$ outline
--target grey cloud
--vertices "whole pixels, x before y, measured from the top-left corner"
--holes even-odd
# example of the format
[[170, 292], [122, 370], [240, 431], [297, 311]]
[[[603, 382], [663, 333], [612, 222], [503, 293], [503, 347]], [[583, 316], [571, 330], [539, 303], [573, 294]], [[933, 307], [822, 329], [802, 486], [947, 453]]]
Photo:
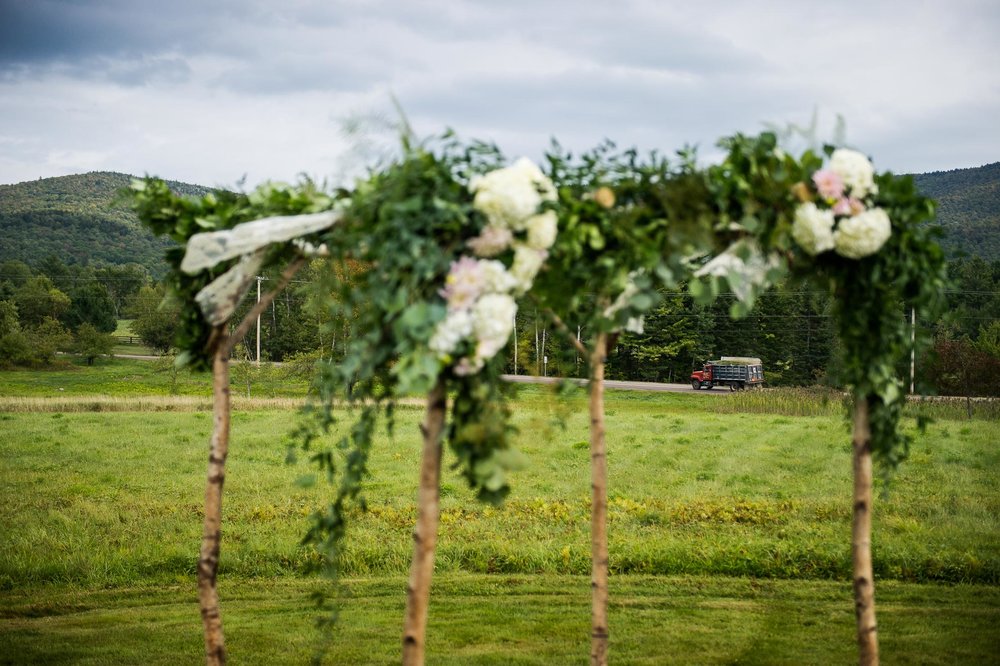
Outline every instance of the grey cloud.
[[[552, 134], [574, 149], [589, 147], [607, 136], [624, 145], [670, 150], [694, 142], [708, 152], [714, 139], [737, 130], [756, 132], [765, 121], [807, 123], [814, 106], [831, 115], [843, 109], [829, 106], [847, 100], [849, 138], [875, 156], [880, 167], [924, 169], [983, 162], [982, 155], [1000, 155], [992, 121], [1000, 111], [995, 63], [1000, 54], [995, 37], [1000, 3], [959, 1], [942, 10], [930, 3], [906, 8], [854, 0], [820, 10], [792, 0], [775, 0], [760, 7], [743, 3], [692, 4], [673, 0], [570, 1], [506, 0], [291, 0], [0, 0], [0, 119], [5, 134], [31, 143], [4, 146], [0, 169], [35, 176], [47, 153], [64, 152], [83, 155], [109, 148], [108, 158], [193, 166], [223, 182], [250, 168], [263, 174], [278, 167], [273, 158], [253, 164], [254, 152], [241, 149], [248, 133], [272, 136], [275, 126], [282, 128], [279, 144], [313, 146], [316, 136], [335, 131], [330, 118], [390, 103], [382, 91], [395, 92], [419, 133], [433, 133], [451, 125], [464, 136], [497, 140], [505, 149], [536, 156]], [[901, 12], [912, 19], [910, 41], [936, 36], [923, 49], [894, 52], [892, 36]], [[221, 143], [202, 159], [182, 150], [194, 124]], [[877, 61], [870, 67], [856, 46], [848, 67], [813, 71], [816, 62], [837, 63], [844, 44], [872, 46]], [[316, 170], [336, 159], [337, 148], [295, 152], [296, 167]], [[941, 69], [925, 73], [909, 59], [929, 51]], [[174, 104], [200, 110], [188, 125], [169, 111]], [[950, 108], [948, 95], [961, 95], [963, 108]], [[133, 134], [124, 135], [122, 118], [134, 119]], [[280, 115], [287, 107], [296, 109], [295, 122]], [[155, 133], [145, 129], [152, 119], [160, 120]], [[941, 71], [954, 74], [940, 86]]]
[[195, 49], [208, 26], [202, 21], [193, 21], [183, 18], [191, 5], [198, 7], [200, 3], [176, 2], [166, 6], [141, 1], [109, 0], [94, 2], [67, 0], [3, 0], [0, 11], [0, 61], [3, 65], [57, 62], [96, 56], [133, 56], [175, 49]]
[[[720, 77], [712, 81], [664, 82], [658, 85], [618, 72], [593, 68], [530, 80], [516, 79], [465, 80], [451, 87], [408, 91], [400, 94], [404, 106], [423, 117], [460, 117], [480, 127], [498, 127], [508, 131], [543, 131], [561, 137], [565, 135], [589, 136], [593, 141], [602, 139], [598, 132], [622, 143], [636, 143], [641, 148], [675, 149], [687, 142], [710, 142], [717, 138], [711, 132], [756, 131], [768, 120], [780, 122], [791, 119], [774, 117], [793, 105], [791, 91], [769, 90], [765, 96], [758, 87], [741, 77]], [[656, 145], [667, 136], [674, 137], [674, 145]], [[677, 137], [677, 127], [691, 134], [687, 137]]]
[[877, 167], [916, 173], [980, 166], [1000, 160], [1000, 134], [992, 130], [992, 125], [985, 126], [982, 119], [1000, 117], [1000, 99], [996, 99], [991, 103], [969, 105], [959, 108], [947, 107], [928, 117], [891, 131], [864, 137], [865, 149], [875, 156]]
[[351, 67], [346, 67], [337, 62], [322, 62], [306, 58], [279, 58], [260, 65], [254, 64], [236, 66], [212, 81], [212, 85], [239, 93], [259, 95], [279, 95], [293, 93], [323, 91], [356, 92], [368, 88], [376, 78], [377, 71], [363, 63], [358, 63]]
[[253, 57], [233, 61], [224, 73], [212, 81], [213, 85], [240, 92], [259, 94], [283, 94], [306, 91], [326, 91], [357, 92], [390, 79], [407, 67], [401, 52], [418, 39], [408, 32], [399, 30], [396, 26], [353, 20], [350, 25], [318, 29], [314, 26], [284, 30], [272, 35], [272, 42]]
[[[125, 87], [134, 87], [150, 85], [172, 85], [189, 81], [191, 74], [191, 69], [186, 60], [178, 57], [167, 56], [161, 57], [141, 57], [129, 59], [114, 59], [102, 56], [89, 56], [84, 58], [54, 63], [45, 66], [45, 72], [86, 81], [106, 81]], [[39, 69], [30, 65], [12, 65], [5, 70], [0, 68], [0, 83], [15, 83], [30, 79], [37, 75]]]

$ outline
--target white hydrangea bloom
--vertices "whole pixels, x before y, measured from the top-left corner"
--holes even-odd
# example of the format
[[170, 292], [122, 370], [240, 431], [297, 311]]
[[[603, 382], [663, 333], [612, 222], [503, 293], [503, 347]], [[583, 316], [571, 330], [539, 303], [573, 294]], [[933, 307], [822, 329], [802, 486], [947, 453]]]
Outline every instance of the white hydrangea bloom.
[[438, 324], [428, 344], [430, 349], [442, 356], [449, 355], [453, 353], [461, 341], [471, 335], [473, 331], [473, 318], [469, 310], [456, 310], [448, 313], [447, 317]]
[[[477, 257], [495, 257], [513, 246], [514, 259], [510, 270], [502, 261], [464, 256], [453, 263], [440, 294], [448, 303], [450, 313], [436, 328], [429, 343], [431, 349], [449, 360], [462, 341], [471, 339], [475, 344], [475, 353], [457, 360], [451, 368], [458, 377], [475, 374], [505, 346], [514, 328], [517, 306], [510, 293], [523, 293], [530, 288], [556, 238], [558, 222], [554, 211], [537, 212], [543, 201], [556, 199], [554, 187], [537, 166], [523, 158], [512, 165], [472, 179], [468, 188], [474, 193], [473, 206], [487, 217], [488, 223], [478, 236], [467, 241], [467, 245]], [[520, 241], [515, 239], [514, 232], [525, 232]]]
[[555, 200], [556, 194], [554, 186], [547, 176], [542, 172], [540, 168], [529, 159], [522, 157], [517, 160], [511, 167], [515, 172], [520, 174], [523, 178], [531, 180], [540, 193], [542, 199], [548, 201]]
[[796, 209], [792, 229], [792, 237], [807, 253], [813, 256], [834, 248], [834, 236], [833, 232], [834, 220], [834, 214], [832, 210], [820, 209], [812, 202], [802, 204]]
[[840, 221], [834, 235], [835, 248], [838, 254], [853, 259], [859, 259], [876, 253], [891, 236], [891, 222], [886, 212], [880, 208], [873, 208], [852, 217], [845, 218]]
[[504, 347], [514, 328], [517, 307], [513, 298], [505, 294], [489, 294], [482, 297], [472, 309], [472, 324], [473, 332], [477, 341], [476, 360], [478, 364], [490, 359]]
[[524, 292], [530, 288], [545, 259], [547, 253], [543, 250], [539, 250], [526, 246], [518, 246], [515, 251], [514, 260], [510, 272], [516, 282], [517, 290]]
[[548, 250], [556, 240], [558, 220], [556, 213], [550, 209], [540, 214], [532, 216], [527, 220], [525, 225], [527, 230], [527, 245], [537, 250]]
[[843, 181], [850, 189], [853, 196], [861, 198], [869, 194], [875, 194], [877, 189], [874, 183], [874, 167], [865, 155], [857, 151], [842, 148], [834, 151], [830, 158], [829, 169], [839, 175]]
[[517, 287], [517, 280], [507, 270], [503, 263], [497, 260], [480, 260], [479, 262], [483, 278], [483, 289], [484, 293], [506, 293], [511, 291]]
[[555, 194], [552, 184], [535, 164], [525, 158], [522, 158], [509, 167], [495, 170], [470, 182], [470, 190], [475, 193], [473, 203], [474, 207], [485, 215], [492, 226], [508, 228], [518, 231], [523, 230], [527, 219], [535, 214], [543, 200], [554, 200]]

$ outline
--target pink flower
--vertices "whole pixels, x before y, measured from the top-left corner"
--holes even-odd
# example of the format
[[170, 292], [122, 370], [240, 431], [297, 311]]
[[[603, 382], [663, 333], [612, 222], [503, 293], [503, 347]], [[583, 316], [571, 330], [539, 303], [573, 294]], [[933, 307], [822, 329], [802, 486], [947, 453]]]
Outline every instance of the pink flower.
[[843, 197], [845, 184], [843, 178], [833, 170], [829, 169], [825, 169], [817, 171], [813, 175], [813, 181], [819, 193], [824, 199], [831, 200], [839, 199]]
[[454, 371], [457, 376], [467, 376], [475, 374], [481, 367], [474, 363], [467, 357], [463, 357], [454, 367]]
[[445, 281], [445, 287], [438, 292], [447, 301], [450, 310], [460, 310], [470, 308], [482, 292], [485, 286], [485, 273], [479, 262], [471, 257], [463, 256], [457, 261], [452, 262], [449, 273]]
[[467, 241], [467, 246], [470, 247], [477, 256], [486, 257], [492, 257], [497, 255], [509, 248], [513, 240], [513, 235], [509, 228], [487, 225], [481, 232], [479, 236], [473, 238]]
[[833, 210], [836, 215], [857, 215], [865, 210], [864, 204], [858, 199], [854, 197], [840, 197], [833, 206]]

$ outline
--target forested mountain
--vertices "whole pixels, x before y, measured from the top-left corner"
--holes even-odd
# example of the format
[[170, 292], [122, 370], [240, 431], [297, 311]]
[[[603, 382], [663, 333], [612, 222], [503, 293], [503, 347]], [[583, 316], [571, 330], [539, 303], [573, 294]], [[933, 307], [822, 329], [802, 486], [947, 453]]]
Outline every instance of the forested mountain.
[[[153, 275], [161, 275], [166, 269], [162, 254], [170, 241], [157, 238], [141, 225], [121, 193], [133, 177], [125, 174], [108, 172], [92, 172], [84, 174], [42, 179], [11, 185], [0, 185], [0, 260], [19, 260], [34, 266], [47, 257], [55, 256], [67, 264], [86, 264], [95, 263], [124, 264], [133, 262], [145, 265]], [[198, 195], [208, 192], [208, 188], [170, 181], [170, 186], [180, 194]]]
[[950, 253], [961, 252], [980, 257], [988, 261], [1000, 259], [1000, 161], [980, 167], [915, 175], [915, 182], [920, 191], [938, 201], [938, 221], [946, 232], [943, 243]]
[[[0, 185], [0, 260], [19, 260], [33, 266], [51, 255], [68, 264], [108, 263], [112, 264], [141, 263], [156, 277], [166, 271], [162, 252], [169, 242], [155, 237], [141, 226], [120, 193], [129, 183], [131, 176], [112, 172], [92, 172], [84, 174], [42, 179], [11, 185]], [[946, 232], [944, 243], [951, 254], [964, 252], [990, 261], [1000, 259], [1000, 162], [980, 167], [915, 175], [915, 181], [921, 192], [939, 201], [938, 220]], [[170, 181], [170, 185], [178, 194], [203, 195], [209, 188]]]

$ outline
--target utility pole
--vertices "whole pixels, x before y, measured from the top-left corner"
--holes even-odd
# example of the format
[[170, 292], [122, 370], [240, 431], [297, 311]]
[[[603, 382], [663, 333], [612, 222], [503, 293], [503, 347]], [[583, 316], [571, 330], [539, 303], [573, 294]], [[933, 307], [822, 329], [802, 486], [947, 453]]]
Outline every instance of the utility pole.
[[[256, 366], [260, 368], [261, 352], [261, 323], [260, 314], [258, 313], [256, 320]], [[265, 279], [261, 276], [256, 276], [257, 284], [257, 302], [259, 303], [261, 299], [261, 281]]]
[[914, 394], [915, 380], [915, 307], [911, 306], [911, 368], [910, 395]]
[[517, 329], [517, 321], [515, 316], [515, 324], [513, 332], [513, 340], [514, 344], [513, 355], [513, 374], [517, 375], [518, 352]]
[[[580, 345], [577, 345], [576, 350], [576, 375], [579, 376], [580, 374], [580, 364], [581, 358], [578, 350]], [[580, 324], [577, 327], [576, 339], [579, 344], [581, 341], [581, 336], [582, 328]]]

